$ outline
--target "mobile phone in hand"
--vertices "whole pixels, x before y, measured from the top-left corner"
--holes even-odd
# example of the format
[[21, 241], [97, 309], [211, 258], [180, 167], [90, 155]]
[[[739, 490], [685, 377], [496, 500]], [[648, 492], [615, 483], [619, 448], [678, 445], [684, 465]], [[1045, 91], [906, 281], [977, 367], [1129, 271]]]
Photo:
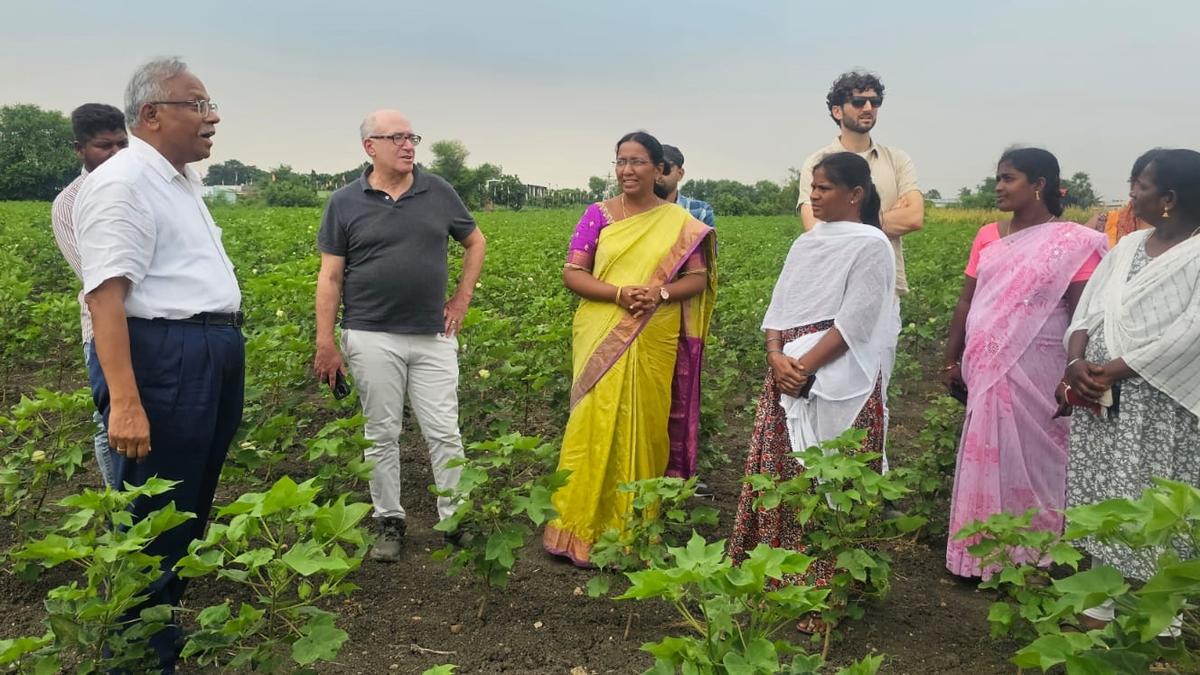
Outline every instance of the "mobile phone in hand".
[[351, 388], [342, 371], [338, 370], [336, 374], [336, 379], [334, 385], [330, 388], [335, 399], [341, 400], [347, 397], [351, 392]]

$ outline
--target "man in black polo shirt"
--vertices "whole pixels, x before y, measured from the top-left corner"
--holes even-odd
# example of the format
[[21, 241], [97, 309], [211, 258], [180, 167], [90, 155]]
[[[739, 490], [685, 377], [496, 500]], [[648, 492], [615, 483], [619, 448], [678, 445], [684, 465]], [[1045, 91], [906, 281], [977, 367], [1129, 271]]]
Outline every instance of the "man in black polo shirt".
[[[401, 472], [398, 442], [406, 393], [428, 446], [436, 486], [443, 490], [457, 487], [460, 470], [446, 465], [464, 455], [458, 423], [457, 334], [481, 272], [486, 242], [465, 206], [446, 180], [415, 167], [415, 149], [421, 140], [401, 112], [382, 109], [366, 117], [360, 128], [363, 146], [372, 163], [361, 178], [334, 193], [326, 207], [317, 241], [322, 256], [316, 296], [316, 353], [314, 368], [319, 378], [333, 386], [344, 365], [333, 336], [339, 304], [343, 306], [341, 349], [357, 384], [366, 418], [365, 435], [373, 444], [364, 455], [376, 464], [369, 484], [380, 533], [370, 554], [374, 560], [397, 561], [405, 531], [405, 512], [400, 502]], [[463, 271], [454, 295], [446, 301], [448, 239], [452, 237], [464, 246]], [[451, 517], [455, 506], [448, 498], [438, 497], [439, 519]]]

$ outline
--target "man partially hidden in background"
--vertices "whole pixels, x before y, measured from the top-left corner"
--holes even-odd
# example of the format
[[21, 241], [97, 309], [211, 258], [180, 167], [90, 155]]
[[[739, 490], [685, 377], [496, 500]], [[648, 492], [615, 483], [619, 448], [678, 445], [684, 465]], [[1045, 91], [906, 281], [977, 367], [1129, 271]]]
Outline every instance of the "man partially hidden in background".
[[[78, 191], [90, 173], [129, 144], [123, 112], [114, 106], [89, 102], [80, 106], [72, 112], [71, 119], [74, 137], [74, 149], [82, 164], [82, 172], [54, 200], [52, 210], [52, 228], [57, 246], [77, 278], [82, 282], [81, 262], [76, 237], [72, 212]], [[114, 486], [112, 462], [109, 452], [109, 442], [102, 415], [97, 408], [92, 417], [98, 428], [94, 436], [94, 450], [98, 468], [105, 485]], [[81, 287], [78, 297], [85, 368], [88, 363], [93, 340], [92, 324]]]

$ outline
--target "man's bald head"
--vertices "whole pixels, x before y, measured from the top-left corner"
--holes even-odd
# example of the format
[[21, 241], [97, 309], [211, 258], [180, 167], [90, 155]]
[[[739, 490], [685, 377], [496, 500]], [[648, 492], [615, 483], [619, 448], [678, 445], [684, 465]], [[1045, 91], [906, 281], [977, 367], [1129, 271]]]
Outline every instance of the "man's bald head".
[[380, 134], [382, 129], [399, 125], [411, 129], [410, 121], [400, 111], [393, 109], [381, 109], [368, 114], [361, 123], [360, 128], [361, 139], [365, 141], [369, 136]]

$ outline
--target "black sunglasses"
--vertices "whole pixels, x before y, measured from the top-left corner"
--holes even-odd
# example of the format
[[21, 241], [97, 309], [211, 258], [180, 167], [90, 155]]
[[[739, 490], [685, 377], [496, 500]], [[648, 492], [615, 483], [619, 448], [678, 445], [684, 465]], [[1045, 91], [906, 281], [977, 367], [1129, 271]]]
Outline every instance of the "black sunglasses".
[[858, 96], [851, 96], [848, 103], [857, 108], [863, 108], [868, 102], [875, 108], [881, 107], [883, 100], [882, 96], [874, 96], [870, 97]]

